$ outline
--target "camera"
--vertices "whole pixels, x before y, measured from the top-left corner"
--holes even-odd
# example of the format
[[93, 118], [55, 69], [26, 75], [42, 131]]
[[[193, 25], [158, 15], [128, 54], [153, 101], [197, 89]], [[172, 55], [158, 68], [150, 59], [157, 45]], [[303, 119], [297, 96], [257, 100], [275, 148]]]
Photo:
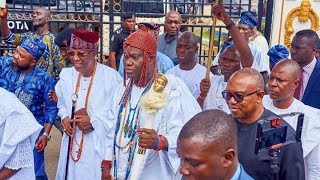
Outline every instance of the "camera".
[[[292, 113], [279, 115], [264, 119], [258, 121], [257, 132], [255, 148], [255, 154], [257, 154], [262, 151], [274, 149], [278, 149], [282, 146], [292, 143], [301, 142], [301, 136], [304, 117], [304, 113], [294, 112]], [[288, 126], [282, 126], [281, 121], [284, 121], [283, 118], [289, 116], [295, 116], [298, 115], [298, 119], [297, 123], [295, 141], [287, 141], [287, 134]]]

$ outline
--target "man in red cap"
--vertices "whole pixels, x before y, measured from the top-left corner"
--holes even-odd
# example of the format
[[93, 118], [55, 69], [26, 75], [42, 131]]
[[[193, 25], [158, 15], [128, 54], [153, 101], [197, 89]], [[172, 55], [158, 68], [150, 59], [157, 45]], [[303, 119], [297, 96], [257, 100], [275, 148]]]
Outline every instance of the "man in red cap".
[[126, 87], [120, 85], [115, 95], [112, 108], [108, 117], [115, 123], [114, 134], [110, 134], [107, 138], [107, 142], [113, 141], [113, 146], [108, 145], [105, 153], [105, 160], [100, 164], [103, 172], [103, 179], [110, 179], [112, 177], [118, 180], [127, 179], [151, 179], [156, 180], [169, 179], [173, 179], [178, 171], [179, 163], [179, 158], [176, 152], [176, 142], [178, 134], [185, 122], [197, 113], [201, 111], [201, 109], [182, 80], [171, 75], [157, 74], [157, 61], [156, 57], [157, 49], [157, 45], [156, 40], [151, 33], [142, 30], [138, 30], [130, 35], [126, 40], [124, 44], [124, 68], [125, 70], [124, 79], [128, 76], [128, 82], [125, 83]]
[[64, 133], [61, 144], [61, 149], [56, 179], [78, 179], [95, 180], [101, 178], [100, 164], [103, 158], [104, 152], [105, 138], [112, 124], [108, 119], [105, 113], [110, 107], [110, 103], [113, 97], [114, 91], [121, 81], [120, 75], [114, 70], [97, 62], [96, 60], [99, 36], [97, 32], [91, 32], [83, 30], [75, 30], [71, 36], [70, 50], [68, 52], [74, 67], [64, 68], [60, 75], [60, 79], [55, 88], [58, 99], [58, 106], [59, 110], [58, 114], [62, 120], [62, 124]]

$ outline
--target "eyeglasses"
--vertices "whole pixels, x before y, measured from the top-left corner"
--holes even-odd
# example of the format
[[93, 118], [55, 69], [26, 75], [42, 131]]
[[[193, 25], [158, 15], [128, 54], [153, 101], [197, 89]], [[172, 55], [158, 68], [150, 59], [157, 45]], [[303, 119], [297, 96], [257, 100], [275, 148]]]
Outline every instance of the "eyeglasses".
[[245, 95], [239, 94], [237, 93], [233, 94], [230, 92], [226, 90], [225, 89], [222, 93], [222, 95], [224, 99], [229, 101], [232, 97], [238, 102], [242, 102], [245, 96], [246, 97], [252, 95], [260, 91], [260, 90], [255, 91], [251, 93]]
[[76, 56], [77, 56], [81, 59], [85, 58], [89, 53], [89, 52], [75, 51], [69, 51], [67, 52], [70, 57], [73, 58]]

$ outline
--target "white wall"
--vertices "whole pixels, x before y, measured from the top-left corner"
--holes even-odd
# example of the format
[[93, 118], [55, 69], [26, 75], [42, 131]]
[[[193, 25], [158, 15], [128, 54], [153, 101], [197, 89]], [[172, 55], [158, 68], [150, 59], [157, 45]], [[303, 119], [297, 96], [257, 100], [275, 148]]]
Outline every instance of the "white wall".
[[[286, 18], [289, 12], [293, 9], [297, 7], [300, 7], [302, 0], [274, 0], [273, 17], [272, 27], [271, 32], [271, 36], [270, 47], [271, 47], [278, 44], [284, 44], [285, 24]], [[306, 29], [310, 29], [311, 25], [311, 22], [309, 18], [308, 22], [302, 23], [298, 21], [298, 17], [294, 17], [296, 18], [293, 21], [293, 27], [295, 31], [294, 32], [291, 36], [291, 41], [294, 35], [294, 34], [300, 30]], [[318, 15], [320, 18], [320, 10], [319, 12], [320, 6], [320, 0], [310, 0], [311, 6], [312, 8]], [[280, 22], [281, 20], [282, 3], [284, 3], [282, 22]], [[280, 32], [280, 43], [278, 40], [279, 34]], [[316, 32], [320, 35], [320, 30]], [[281, 30], [280, 28], [281, 25]]]

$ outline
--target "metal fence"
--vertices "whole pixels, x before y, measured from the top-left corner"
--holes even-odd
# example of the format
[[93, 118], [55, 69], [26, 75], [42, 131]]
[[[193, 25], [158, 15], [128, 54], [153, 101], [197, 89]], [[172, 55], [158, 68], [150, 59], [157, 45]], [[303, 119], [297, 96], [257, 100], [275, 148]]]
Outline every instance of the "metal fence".
[[[164, 17], [167, 12], [171, 10], [179, 11], [182, 15], [183, 19], [182, 31], [188, 30], [194, 32], [199, 38], [199, 61], [204, 62], [208, 56], [208, 51], [210, 42], [210, 31], [212, 24], [211, 7], [214, 3], [214, 0], [123, 0], [107, 0], [103, 1], [97, 0], [6, 0], [9, 7], [9, 26], [12, 32], [22, 32], [34, 30], [31, 23], [31, 15], [32, 11], [35, 7], [42, 6], [47, 7], [51, 12], [51, 18], [50, 31], [55, 34], [67, 27], [72, 27], [90, 30], [100, 32], [100, 39], [99, 56], [102, 63], [107, 58], [109, 45], [111, 36], [114, 31], [121, 26], [120, 17], [122, 13], [129, 11], [135, 12], [137, 17], [137, 22], [154, 22], [163, 26], [164, 22]], [[259, 29], [261, 26], [263, 0], [221, 0], [230, 16], [236, 21], [240, 16], [241, 12], [250, 10], [254, 11], [258, 11]], [[216, 27], [214, 45], [214, 52], [218, 51], [221, 43], [228, 37], [228, 33], [223, 23], [218, 22]], [[15, 48], [9, 45], [2, 44], [0, 49], [11, 51]]]

